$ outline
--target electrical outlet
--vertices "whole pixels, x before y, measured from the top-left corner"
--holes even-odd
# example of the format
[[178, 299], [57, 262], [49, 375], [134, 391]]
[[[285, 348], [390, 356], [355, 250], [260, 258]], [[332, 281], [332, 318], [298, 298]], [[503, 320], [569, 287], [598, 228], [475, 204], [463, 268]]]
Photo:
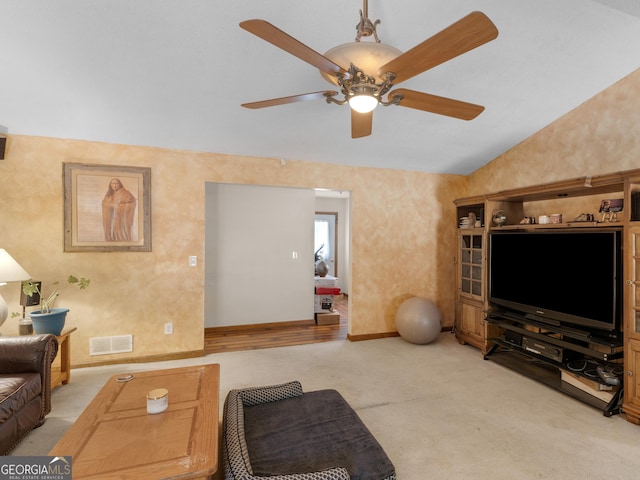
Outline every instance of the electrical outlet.
[[189, 256], [189, 266], [193, 267], [197, 266], [197, 256]]
[[164, 334], [169, 335], [169, 334], [173, 334], [173, 323], [171, 322], [169, 322], [164, 324]]

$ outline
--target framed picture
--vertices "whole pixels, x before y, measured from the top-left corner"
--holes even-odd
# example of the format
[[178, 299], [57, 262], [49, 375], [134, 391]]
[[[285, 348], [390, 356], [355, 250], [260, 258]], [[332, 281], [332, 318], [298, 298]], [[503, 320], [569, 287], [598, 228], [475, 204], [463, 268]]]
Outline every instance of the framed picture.
[[64, 251], [69, 252], [98, 251], [151, 251], [151, 212], [150, 208], [151, 188], [151, 168], [67, 163], [63, 163], [64, 198]]
[[600, 209], [599, 211], [602, 215], [601, 222], [618, 222], [617, 213], [623, 211], [623, 199], [607, 199], [601, 201]]
[[601, 204], [599, 212], [601, 213], [612, 212], [621, 212], [623, 209], [623, 199], [607, 199], [601, 201]]

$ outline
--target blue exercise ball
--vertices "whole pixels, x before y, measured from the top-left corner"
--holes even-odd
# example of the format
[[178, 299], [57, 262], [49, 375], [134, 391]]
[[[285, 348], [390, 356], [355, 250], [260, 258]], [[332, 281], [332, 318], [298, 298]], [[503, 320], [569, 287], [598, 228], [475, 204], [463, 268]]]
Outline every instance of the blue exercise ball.
[[412, 297], [402, 302], [397, 310], [395, 319], [396, 327], [401, 337], [408, 342], [416, 344], [427, 344], [435, 340], [441, 332], [441, 328], [442, 315], [435, 303], [427, 299], [419, 297]]

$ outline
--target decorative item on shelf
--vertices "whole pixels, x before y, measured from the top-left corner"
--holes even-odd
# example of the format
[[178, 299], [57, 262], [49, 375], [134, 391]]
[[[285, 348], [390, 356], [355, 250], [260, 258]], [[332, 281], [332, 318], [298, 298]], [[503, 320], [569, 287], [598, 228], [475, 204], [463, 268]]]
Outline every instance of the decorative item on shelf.
[[547, 215], [542, 215], [538, 216], [538, 224], [550, 224], [551, 222], [551, 220], [549, 216]]
[[502, 226], [506, 224], [507, 222], [507, 218], [506, 213], [502, 210], [497, 210], [493, 212], [492, 220], [495, 226]]
[[321, 260], [315, 264], [315, 272], [317, 276], [321, 277], [325, 277], [329, 272], [329, 265], [323, 260]]
[[[34, 331], [39, 334], [44, 333], [50, 333], [56, 335], [60, 335], [64, 326], [69, 308], [54, 308], [55, 301], [62, 291], [62, 288], [56, 288], [47, 296], [43, 295], [41, 289], [41, 282], [28, 281], [23, 282], [23, 291], [26, 296], [40, 295], [40, 309], [30, 313]], [[80, 278], [70, 274], [67, 278], [67, 285], [77, 285], [79, 289], [84, 290], [90, 285], [90, 279], [82, 277]], [[59, 282], [52, 282], [52, 286], [57, 286]]]
[[314, 266], [314, 270], [315, 276], [325, 277], [329, 272], [329, 264], [325, 261], [323, 256], [320, 253], [324, 247], [324, 243], [315, 251], [314, 256], [315, 261]]
[[[17, 282], [27, 280], [31, 277], [5, 249], [0, 249], [0, 286], [4, 286], [9, 282]], [[8, 306], [0, 294], [0, 328], [4, 323], [8, 314]]]
[[470, 226], [475, 226], [476, 218], [476, 217], [475, 213], [471, 212], [469, 212], [468, 217], [467, 216]]
[[[483, 226], [482, 217], [477, 216], [474, 212], [469, 212], [467, 216], [460, 217], [459, 220], [458, 228], [480, 228]], [[481, 214], [482, 216], [482, 211]]]
[[550, 217], [550, 222], [553, 224], [561, 224], [563, 219], [563, 218], [562, 214], [551, 214]]
[[602, 200], [599, 211], [602, 215], [601, 222], [618, 222], [617, 213], [623, 211], [623, 199], [605, 199], [607, 200]]
[[594, 215], [589, 213], [581, 213], [581, 214], [574, 218], [573, 222], [594, 222]]
[[534, 217], [524, 217], [520, 220], [519, 224], [536, 224], [536, 218]]

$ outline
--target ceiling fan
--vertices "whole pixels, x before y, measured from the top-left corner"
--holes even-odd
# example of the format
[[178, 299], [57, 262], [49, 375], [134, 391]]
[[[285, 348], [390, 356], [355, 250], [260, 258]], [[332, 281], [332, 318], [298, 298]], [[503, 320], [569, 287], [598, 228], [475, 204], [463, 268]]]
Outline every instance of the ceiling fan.
[[[265, 20], [256, 19], [240, 22], [240, 27], [317, 68], [326, 80], [340, 88], [340, 92], [332, 90], [314, 92], [242, 104], [243, 107], [254, 109], [324, 98], [329, 103], [350, 105], [352, 138], [366, 137], [372, 133], [373, 111], [377, 105], [397, 105], [466, 120], [474, 119], [484, 110], [482, 106], [402, 88], [391, 90], [394, 85], [454, 58], [498, 37], [498, 29], [485, 14], [477, 11], [473, 12], [404, 53], [394, 47], [379, 42], [376, 28], [380, 20], [373, 22], [368, 18], [368, 0], [363, 0], [355, 41], [337, 46], [322, 55], [276, 27]], [[361, 42], [361, 37], [372, 37], [374, 41]]]

